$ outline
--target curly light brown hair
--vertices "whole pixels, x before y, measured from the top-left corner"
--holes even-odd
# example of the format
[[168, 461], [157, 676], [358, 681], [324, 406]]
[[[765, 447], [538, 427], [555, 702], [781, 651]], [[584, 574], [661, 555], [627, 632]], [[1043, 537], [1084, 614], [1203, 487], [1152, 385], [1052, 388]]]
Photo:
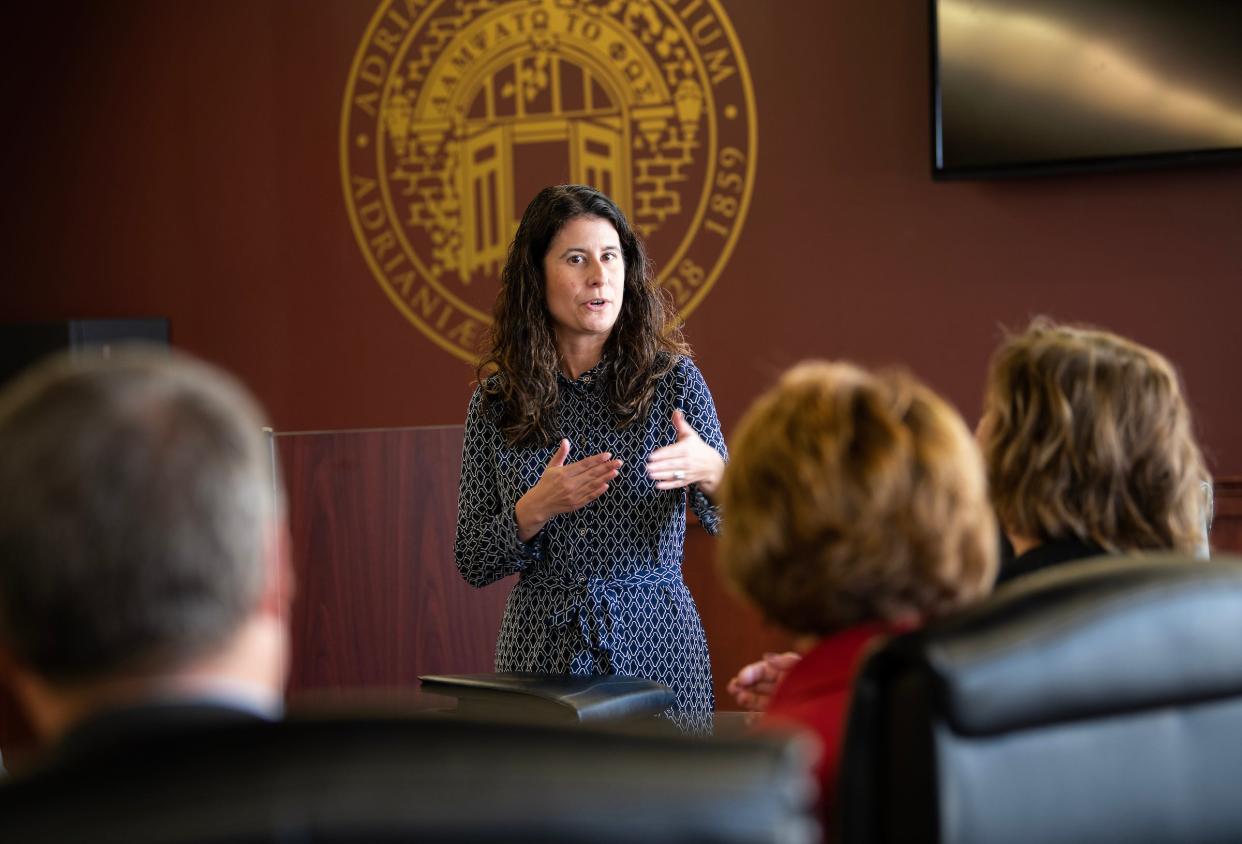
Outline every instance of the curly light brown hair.
[[1202, 540], [1204, 496], [1201, 485], [1210, 478], [1192, 432], [1191, 416], [1173, 366], [1159, 353], [1118, 335], [1088, 327], [1061, 325], [1039, 317], [1023, 333], [1007, 337], [991, 360], [979, 431], [993, 504], [1007, 533], [1040, 541], [1074, 538], [1114, 552], [1154, 549], [1193, 551]]
[[735, 434], [722, 489], [722, 509], [727, 517], [718, 558], [725, 577], [774, 622], [794, 632], [823, 635], [866, 620], [898, 621], [933, 618], [986, 595], [994, 579], [997, 562], [996, 524], [987, 500], [982, 462], [972, 437], [958, 414], [933, 392], [903, 372], [871, 373], [844, 363], [806, 362], [791, 370], [749, 409]]
[[500, 426], [510, 445], [550, 444], [557, 436], [554, 426], [558, 391], [556, 375], [561, 365], [552, 317], [547, 307], [544, 262], [548, 248], [560, 229], [573, 219], [587, 217], [608, 220], [619, 236], [625, 272], [621, 311], [604, 347], [604, 359], [609, 361], [608, 402], [620, 428], [647, 416], [657, 382], [675, 367], [679, 357], [689, 354], [673, 304], [658, 283], [643, 243], [614, 202], [600, 191], [579, 184], [546, 187], [528, 204], [507, 255], [494, 308], [490, 350], [483, 357], [476, 371], [489, 404], [499, 405]]

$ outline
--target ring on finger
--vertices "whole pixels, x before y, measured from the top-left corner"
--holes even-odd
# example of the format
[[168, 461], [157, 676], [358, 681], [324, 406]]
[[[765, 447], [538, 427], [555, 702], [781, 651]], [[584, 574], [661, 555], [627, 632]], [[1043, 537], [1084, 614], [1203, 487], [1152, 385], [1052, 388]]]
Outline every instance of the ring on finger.
[[686, 473], [682, 470], [677, 470], [673, 472], [673, 478], [680, 481], [685, 479]]

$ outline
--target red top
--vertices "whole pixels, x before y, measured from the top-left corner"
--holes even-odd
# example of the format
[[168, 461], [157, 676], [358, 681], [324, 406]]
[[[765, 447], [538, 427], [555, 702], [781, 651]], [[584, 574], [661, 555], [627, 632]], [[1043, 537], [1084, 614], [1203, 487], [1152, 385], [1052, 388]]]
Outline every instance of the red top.
[[881, 622], [869, 622], [855, 626], [823, 639], [786, 673], [773, 693], [761, 722], [765, 726], [794, 726], [810, 730], [821, 740], [822, 752], [816, 770], [821, 786], [821, 807], [826, 815], [831, 806], [837, 779], [837, 768], [854, 675], [871, 643], [892, 633], [892, 628]]

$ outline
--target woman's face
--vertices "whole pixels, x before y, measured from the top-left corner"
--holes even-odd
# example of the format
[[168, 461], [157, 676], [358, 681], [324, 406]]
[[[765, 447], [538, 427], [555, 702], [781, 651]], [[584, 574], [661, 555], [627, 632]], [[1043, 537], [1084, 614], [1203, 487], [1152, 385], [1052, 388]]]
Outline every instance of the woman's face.
[[625, 270], [619, 235], [609, 221], [597, 217], [577, 217], [567, 222], [554, 237], [544, 258], [545, 294], [548, 309], [554, 321], [558, 342], [593, 337], [602, 340], [607, 338], [620, 314], [624, 291]]

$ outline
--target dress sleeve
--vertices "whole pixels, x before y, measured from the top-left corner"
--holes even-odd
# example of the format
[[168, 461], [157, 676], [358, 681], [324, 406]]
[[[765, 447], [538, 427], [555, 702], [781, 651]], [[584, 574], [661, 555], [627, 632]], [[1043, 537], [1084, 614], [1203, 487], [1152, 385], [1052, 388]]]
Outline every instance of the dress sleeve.
[[514, 510], [515, 501], [501, 489], [498, 472], [500, 449], [506, 447], [494, 416], [485, 405], [481, 389], [476, 388], [469, 404], [465, 426], [455, 545], [455, 562], [464, 579], [473, 586], [482, 587], [524, 569], [532, 562], [541, 559], [542, 534], [537, 534], [528, 544], [519, 541]]
[[[724, 461], [728, 463], [728, 454], [712, 396], [700, 371], [691, 359], [685, 358], [679, 363], [680, 387], [680, 407], [690, 425], [706, 443], [717, 451]], [[704, 527], [712, 536], [719, 533], [721, 519], [720, 509], [693, 483], [688, 489], [690, 505]]]

